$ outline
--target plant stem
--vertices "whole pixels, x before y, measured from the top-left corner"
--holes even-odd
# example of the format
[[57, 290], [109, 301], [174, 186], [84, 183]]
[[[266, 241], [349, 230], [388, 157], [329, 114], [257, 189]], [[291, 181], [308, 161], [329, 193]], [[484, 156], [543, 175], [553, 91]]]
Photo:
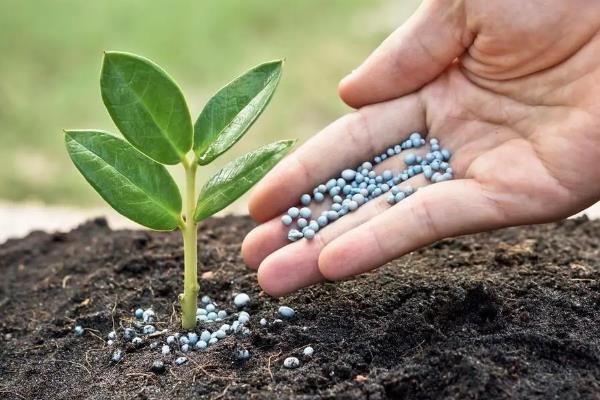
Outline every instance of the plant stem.
[[197, 165], [195, 161], [189, 162], [185, 158], [182, 163], [185, 169], [186, 181], [185, 220], [181, 230], [183, 235], [184, 247], [184, 292], [180, 297], [180, 301], [182, 312], [182, 329], [193, 329], [196, 325], [196, 320], [197, 300], [199, 289], [197, 274], [197, 225], [194, 220], [195, 206], [195, 180]]

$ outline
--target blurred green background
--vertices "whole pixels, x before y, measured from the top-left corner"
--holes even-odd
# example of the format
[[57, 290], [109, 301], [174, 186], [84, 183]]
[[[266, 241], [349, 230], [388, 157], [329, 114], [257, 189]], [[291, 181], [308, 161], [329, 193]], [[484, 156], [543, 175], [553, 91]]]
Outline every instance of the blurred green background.
[[183, 88], [194, 119], [213, 92], [250, 67], [264, 61], [282, 57], [286, 59], [283, 78], [277, 93], [264, 114], [234, 150], [200, 173], [200, 180], [231, 158], [272, 140], [283, 138], [298, 138], [303, 141], [347, 110], [336, 95], [337, 82], [353, 68], [417, 7], [418, 0], [297, 0], [141, 1], [105, 0], [100, 2], [65, 0], [0, 0], [0, 7], [0, 143], [0, 201], [39, 201], [49, 204], [99, 205], [103, 203], [73, 167], [64, 149], [62, 128], [98, 128], [112, 131], [116, 130], [102, 103], [99, 92], [99, 75], [102, 51], [107, 49], [134, 52], [152, 59], [168, 71]]

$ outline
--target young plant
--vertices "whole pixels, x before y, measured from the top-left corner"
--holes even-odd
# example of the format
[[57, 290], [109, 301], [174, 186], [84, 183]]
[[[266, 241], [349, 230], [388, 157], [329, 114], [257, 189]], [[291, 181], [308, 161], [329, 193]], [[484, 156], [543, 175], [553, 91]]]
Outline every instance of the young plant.
[[[195, 328], [198, 291], [197, 266], [197, 224], [226, 207], [248, 190], [285, 156], [294, 144], [292, 140], [274, 142], [236, 159], [228, 164], [207, 180], [196, 199], [196, 167], [209, 164], [235, 144], [246, 132], [268, 104], [280, 79], [283, 61], [273, 61], [256, 66], [220, 90], [210, 99], [194, 124], [180, 88], [166, 72], [149, 60], [133, 54], [118, 52], [106, 52], [104, 57], [101, 75], [101, 91], [104, 104], [124, 139], [100, 130], [65, 130], [65, 139], [67, 150], [76, 167], [100, 195], [118, 212], [136, 222], [154, 230], [167, 231], [178, 229], [182, 232], [184, 244], [184, 291], [179, 297], [182, 311], [182, 328], [187, 329]], [[164, 165], [181, 164], [185, 171], [185, 201], [183, 206], [179, 189]]]

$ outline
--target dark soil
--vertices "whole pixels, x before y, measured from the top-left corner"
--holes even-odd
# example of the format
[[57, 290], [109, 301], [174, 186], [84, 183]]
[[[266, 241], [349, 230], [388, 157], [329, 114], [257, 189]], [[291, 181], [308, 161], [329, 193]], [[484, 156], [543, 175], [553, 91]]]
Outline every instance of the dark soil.
[[[252, 295], [250, 337], [243, 338], [231, 336], [203, 352], [193, 352], [187, 365], [175, 366], [167, 356], [167, 373], [154, 375], [149, 369], [154, 360], [162, 358], [158, 350], [126, 348], [124, 360], [114, 365], [110, 360], [112, 350], [103, 342], [112, 327], [128, 326], [134, 308], [153, 306], [160, 319], [159, 327], [177, 327], [177, 312], [172, 309], [182, 283], [182, 246], [179, 234], [110, 230], [100, 218], [65, 234], [34, 233], [22, 240], [11, 240], [0, 247], [0, 398], [21, 399], [246, 399], [387, 399], [496, 398], [559, 399], [600, 398], [600, 222], [583, 218], [552, 224], [510, 229], [440, 242], [397, 260], [371, 274], [339, 284], [323, 284], [278, 300], [261, 293], [253, 273], [242, 264], [239, 243], [253, 225], [248, 219], [231, 217], [207, 221], [201, 228], [199, 263], [204, 276], [200, 289], [223, 305], [231, 304], [231, 293], [244, 291]], [[262, 327], [256, 322], [262, 317], [273, 320], [279, 303], [295, 307], [298, 318], [278, 326]], [[296, 370], [283, 369], [281, 361], [290, 354], [300, 357], [304, 345], [313, 345], [316, 353]], [[244, 363], [236, 362], [232, 354], [239, 345], [251, 350], [251, 359]], [[72, 332], [76, 323], [88, 329], [84, 337], [75, 337]]]

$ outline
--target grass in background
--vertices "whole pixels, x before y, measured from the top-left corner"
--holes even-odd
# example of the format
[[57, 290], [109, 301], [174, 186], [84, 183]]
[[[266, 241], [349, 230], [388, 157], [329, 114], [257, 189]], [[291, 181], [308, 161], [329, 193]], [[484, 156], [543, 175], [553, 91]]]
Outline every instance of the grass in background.
[[[301, 142], [347, 110], [336, 94], [337, 82], [363, 59], [388, 33], [411, 13], [419, 1], [349, 0], [304, 0], [300, 1], [264, 0], [177, 1], [107, 0], [99, 2], [64, 0], [39, 0], [35, 1], [3, 0], [0, 4], [0, 50], [3, 54], [0, 70], [0, 199], [14, 201], [34, 200], [52, 203], [96, 205], [102, 202], [72, 166], [64, 149], [62, 129], [76, 127], [97, 128], [117, 132], [104, 107], [99, 94], [99, 75], [102, 51], [108, 49], [134, 52], [150, 58], [165, 68], [184, 88], [194, 120], [211, 94], [250, 67], [266, 60], [285, 57], [286, 61], [281, 85], [270, 106], [248, 137], [204, 171], [207, 175], [233, 158], [272, 140], [299, 137]], [[200, 186], [207, 177], [200, 176]]]

